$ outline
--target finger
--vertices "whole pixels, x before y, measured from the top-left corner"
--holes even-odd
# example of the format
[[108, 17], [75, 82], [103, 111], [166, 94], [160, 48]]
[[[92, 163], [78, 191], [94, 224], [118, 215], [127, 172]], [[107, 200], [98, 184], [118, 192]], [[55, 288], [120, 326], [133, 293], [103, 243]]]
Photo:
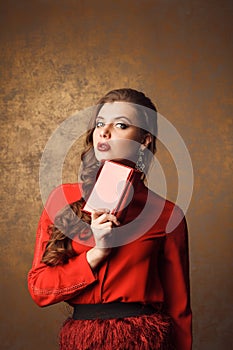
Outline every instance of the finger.
[[96, 219], [95, 220], [96, 223], [103, 223], [107, 221], [110, 221], [114, 223], [114, 224], [118, 226], [119, 224], [120, 226], [120, 222], [117, 220], [116, 216], [115, 216], [111, 214], [109, 214], [105, 213], [101, 215]]
[[109, 221], [108, 219], [108, 215], [109, 214], [105, 213], [101, 215], [92, 221], [95, 225], [98, 225]]
[[92, 220], [96, 220], [97, 218], [103, 214], [111, 212], [108, 210], [110, 209], [108, 209], [102, 208], [104, 209], [93, 210], [91, 214], [91, 216]]
[[94, 230], [102, 231], [106, 229], [111, 229], [112, 227], [112, 222], [108, 221], [107, 222], [96, 225], [91, 225], [91, 229]]
[[106, 219], [107, 217], [107, 220], [112, 222], [117, 226], [121, 225], [119, 224], [121, 223], [117, 220], [116, 216], [115, 216], [111, 214], [107, 214]]

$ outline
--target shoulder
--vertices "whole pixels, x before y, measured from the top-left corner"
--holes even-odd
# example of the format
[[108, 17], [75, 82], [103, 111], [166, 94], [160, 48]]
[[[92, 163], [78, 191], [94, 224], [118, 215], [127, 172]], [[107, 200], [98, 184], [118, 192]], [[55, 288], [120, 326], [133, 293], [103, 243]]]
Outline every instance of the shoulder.
[[62, 184], [52, 190], [45, 205], [45, 209], [48, 215], [53, 222], [53, 220], [56, 215], [61, 209], [67, 205], [77, 201], [81, 199], [82, 195], [81, 193], [81, 189], [82, 187], [80, 183], [69, 183], [65, 184]]
[[163, 230], [167, 233], [169, 233], [173, 231], [181, 224], [185, 224], [186, 218], [185, 220], [185, 215], [183, 211], [178, 205], [167, 199], [150, 190], [148, 190], [149, 199], [152, 212], [156, 211], [157, 213], [157, 217], [158, 219], [156, 223]]

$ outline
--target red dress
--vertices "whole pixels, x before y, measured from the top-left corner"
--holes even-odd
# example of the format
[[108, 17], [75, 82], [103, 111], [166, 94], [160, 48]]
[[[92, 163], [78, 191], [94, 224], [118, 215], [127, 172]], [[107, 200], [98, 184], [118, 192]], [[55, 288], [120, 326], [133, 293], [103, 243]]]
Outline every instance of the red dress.
[[[73, 248], [77, 252], [77, 256], [69, 260], [68, 264], [50, 267], [40, 261], [49, 237], [47, 231], [48, 226], [52, 223], [57, 212], [68, 203], [74, 202], [80, 199], [81, 192], [78, 184], [65, 184], [54, 190], [50, 196], [40, 219], [37, 232], [34, 258], [32, 267], [28, 275], [28, 287], [33, 300], [40, 306], [45, 306], [64, 301], [72, 305], [77, 304], [88, 304], [118, 302], [139, 302], [151, 304], [163, 303], [167, 314], [172, 317], [174, 331], [173, 340], [174, 345], [177, 350], [190, 350], [192, 341], [189, 278], [188, 240], [186, 222], [181, 210], [172, 203], [151, 192], [141, 181], [134, 195], [132, 203], [129, 207], [126, 218], [120, 231], [115, 231], [118, 236], [118, 242], [107, 260], [103, 262], [98, 271], [93, 273], [86, 259], [86, 253], [94, 244], [92, 237], [88, 242], [73, 241]], [[166, 226], [171, 216], [181, 222], [170, 233], [166, 233]], [[127, 236], [126, 232], [130, 232], [130, 236]]]

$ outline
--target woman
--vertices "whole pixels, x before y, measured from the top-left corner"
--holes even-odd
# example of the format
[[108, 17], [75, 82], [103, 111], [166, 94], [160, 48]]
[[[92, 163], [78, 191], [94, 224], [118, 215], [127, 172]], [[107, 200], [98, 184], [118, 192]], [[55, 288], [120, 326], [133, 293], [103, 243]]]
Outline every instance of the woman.
[[[74, 309], [73, 317], [67, 319], [60, 332], [60, 349], [118, 349], [169, 349], [186, 350], [191, 349], [191, 315], [189, 291], [188, 239], [186, 222], [180, 209], [151, 191], [144, 184], [145, 176], [156, 148], [157, 113], [154, 104], [141, 92], [130, 89], [111, 90], [100, 100], [86, 136], [85, 150], [82, 154], [82, 187], [77, 184], [66, 184], [55, 190], [51, 195], [39, 222], [33, 266], [28, 275], [28, 286], [32, 297], [39, 306], [45, 306], [62, 301], [68, 302]], [[134, 188], [134, 192], [125, 217], [121, 222], [106, 209], [95, 211], [90, 216], [81, 210], [95, 182], [97, 173], [105, 160], [112, 160], [135, 167], [142, 172], [141, 179]], [[166, 233], [166, 226], [171, 216], [175, 215], [180, 223], [171, 233]], [[55, 218], [51, 218], [50, 212], [56, 213]], [[70, 205], [65, 205], [66, 200]]]

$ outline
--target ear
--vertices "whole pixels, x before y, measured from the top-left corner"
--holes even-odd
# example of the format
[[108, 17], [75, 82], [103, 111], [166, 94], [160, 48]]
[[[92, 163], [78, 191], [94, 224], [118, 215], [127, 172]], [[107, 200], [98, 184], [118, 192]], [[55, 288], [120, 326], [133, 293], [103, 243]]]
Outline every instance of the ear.
[[148, 147], [148, 146], [152, 141], [152, 137], [150, 133], [146, 133], [148, 134], [145, 134], [143, 138], [142, 143], [145, 147], [143, 147], [143, 149]]

